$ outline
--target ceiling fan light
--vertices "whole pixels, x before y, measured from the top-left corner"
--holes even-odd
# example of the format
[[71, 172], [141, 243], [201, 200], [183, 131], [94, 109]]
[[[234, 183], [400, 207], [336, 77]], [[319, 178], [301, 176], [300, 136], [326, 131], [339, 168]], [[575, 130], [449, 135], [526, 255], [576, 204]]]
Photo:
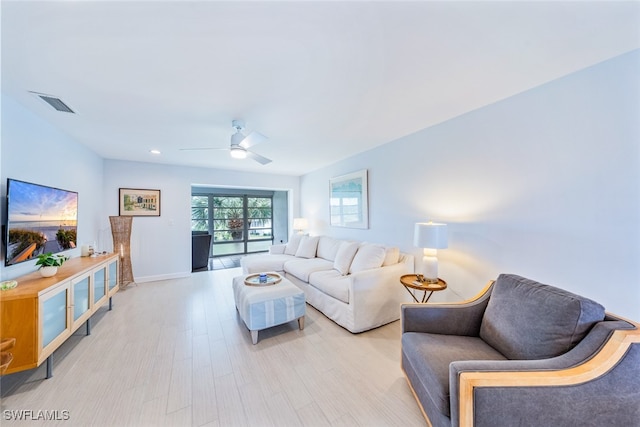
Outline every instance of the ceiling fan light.
[[247, 156], [246, 150], [240, 147], [231, 147], [230, 152], [231, 157], [235, 158], [236, 159], [245, 159]]

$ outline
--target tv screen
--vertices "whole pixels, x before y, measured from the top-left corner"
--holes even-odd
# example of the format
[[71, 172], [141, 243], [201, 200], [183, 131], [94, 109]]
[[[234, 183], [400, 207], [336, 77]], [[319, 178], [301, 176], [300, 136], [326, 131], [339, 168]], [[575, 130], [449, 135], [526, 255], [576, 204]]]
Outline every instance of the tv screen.
[[7, 182], [7, 223], [5, 240], [6, 246], [5, 266], [11, 266], [34, 258], [43, 253], [59, 253], [76, 247], [77, 233], [78, 193], [51, 187], [16, 180], [9, 178]]

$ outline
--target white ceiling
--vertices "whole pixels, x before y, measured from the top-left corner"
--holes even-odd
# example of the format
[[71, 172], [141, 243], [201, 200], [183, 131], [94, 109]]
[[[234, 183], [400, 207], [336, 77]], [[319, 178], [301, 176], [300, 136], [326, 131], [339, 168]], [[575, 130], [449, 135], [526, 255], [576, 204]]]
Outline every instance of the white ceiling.
[[[157, 1], [121, 2], [55, 1], [37, 2], [1, 0], [2, 91], [105, 158], [300, 175], [640, 47], [640, 2], [553, 2], [361, 1], [279, 2]], [[231, 119], [245, 119], [248, 133], [254, 129], [269, 137], [269, 141], [254, 147], [257, 153], [275, 160], [264, 167], [252, 160], [232, 160], [227, 151], [179, 151], [191, 147], [227, 147], [232, 133]], [[58, 96], [77, 112], [76, 116], [56, 111], [28, 91]], [[150, 155], [149, 149], [161, 150], [161, 156]]]

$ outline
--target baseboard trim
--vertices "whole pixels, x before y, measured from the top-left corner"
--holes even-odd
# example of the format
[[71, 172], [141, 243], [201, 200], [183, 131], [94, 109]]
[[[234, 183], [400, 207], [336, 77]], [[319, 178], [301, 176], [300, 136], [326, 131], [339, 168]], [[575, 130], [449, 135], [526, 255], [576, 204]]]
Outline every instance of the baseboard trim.
[[141, 283], [157, 281], [189, 277], [191, 274], [190, 270], [187, 272], [181, 272], [169, 274], [149, 276], [135, 277], [135, 283]]

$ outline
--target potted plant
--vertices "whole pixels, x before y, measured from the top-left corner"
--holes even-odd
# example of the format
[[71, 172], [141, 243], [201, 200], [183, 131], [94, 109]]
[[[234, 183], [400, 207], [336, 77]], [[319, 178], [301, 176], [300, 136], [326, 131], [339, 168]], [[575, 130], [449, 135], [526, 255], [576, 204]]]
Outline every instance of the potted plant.
[[37, 255], [38, 260], [35, 265], [40, 267], [40, 272], [43, 277], [50, 277], [56, 274], [58, 267], [62, 266], [63, 264], [68, 258], [62, 255], [53, 255], [51, 252]]

